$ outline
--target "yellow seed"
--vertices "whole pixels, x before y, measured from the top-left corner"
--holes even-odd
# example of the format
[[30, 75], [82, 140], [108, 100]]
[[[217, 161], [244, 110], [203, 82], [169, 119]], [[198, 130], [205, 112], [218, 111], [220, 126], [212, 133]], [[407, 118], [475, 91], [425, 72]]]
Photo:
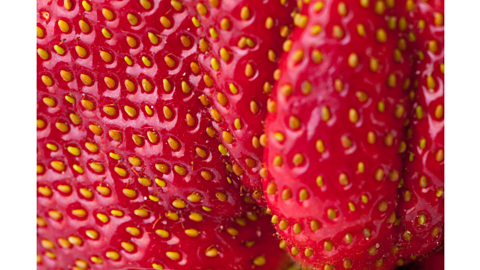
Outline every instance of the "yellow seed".
[[54, 49], [58, 54], [63, 55], [65, 54], [65, 50], [61, 47], [58, 45], [54, 45]]
[[77, 45], [75, 48], [76, 52], [79, 56], [79, 57], [84, 58], [87, 56], [87, 51], [86, 49], [82, 47]]
[[265, 26], [267, 29], [271, 29], [273, 27], [274, 23], [273, 19], [271, 17], [267, 17], [266, 21], [265, 22]]
[[67, 124], [60, 122], [56, 122], [55, 125], [56, 128], [60, 131], [66, 133], [64, 132], [68, 132], [69, 128]]
[[383, 179], [384, 175], [384, 170], [380, 168], [375, 171], [375, 175], [374, 176], [377, 181], [381, 181]]
[[201, 222], [203, 220], [203, 216], [201, 214], [197, 213], [191, 213], [189, 216], [190, 219], [197, 222]]
[[48, 52], [43, 49], [39, 48], [38, 50], [37, 48], [37, 52], [40, 57], [44, 60], [46, 60], [50, 57], [49, 56]]
[[417, 106], [416, 109], [416, 115], [419, 120], [423, 118], [424, 114], [423, 108], [421, 106]]
[[284, 42], [282, 47], [285, 52], [289, 52], [292, 45], [292, 41], [289, 39]]
[[250, 17], [250, 12], [248, 8], [248, 7], [245, 6], [241, 9], [240, 16], [243, 20], [248, 20]]
[[346, 16], [348, 13], [348, 11], [345, 3], [341, 2], [338, 5], [337, 10], [339, 15], [344, 16]]
[[75, 156], [79, 156], [81, 152], [79, 148], [71, 146], [68, 146], [67, 148], [68, 152]]
[[81, 105], [87, 110], [91, 111], [95, 109], [95, 104], [91, 101], [86, 99], [82, 99], [81, 101]]
[[181, 84], [182, 92], [186, 94], [190, 93], [191, 89], [191, 87], [184, 81], [183, 80]]
[[217, 71], [220, 69], [220, 64], [216, 58], [212, 58], [211, 61], [211, 65], [214, 70]]
[[86, 232], [85, 232], [88, 237], [92, 239], [97, 239], [98, 237], [99, 236], [97, 231], [93, 230], [86, 230]]
[[357, 111], [354, 109], [350, 109], [349, 112], [349, 120], [353, 123], [359, 122], [358, 121], [359, 119]]
[[334, 37], [338, 39], [342, 39], [345, 35], [345, 33], [343, 29], [339, 26], [334, 24], [332, 33], [333, 37]]
[[82, 20], [79, 21], [79, 26], [82, 32], [87, 33], [90, 31], [90, 27], [88, 23], [86, 21]]
[[435, 25], [440, 26], [444, 24], [444, 19], [442, 14], [437, 12], [435, 12], [434, 15], [434, 21]]
[[135, 196], [137, 195], [136, 191], [133, 191], [135, 190], [125, 188], [125, 189], [122, 190], [123, 194], [128, 197], [131, 198], [137, 197]]
[[[111, 62], [113, 59], [112, 55], [109, 53], [105, 51], [100, 51], [100, 55], [103, 61], [104, 60], [106, 62]], [[127, 39], [128, 41], [128, 36]]]
[[376, 32], [376, 37], [377, 41], [382, 42], [380, 43], [385, 43], [387, 39], [387, 35], [384, 29], [378, 29]]
[[236, 86], [232, 83], [230, 83], [229, 86], [229, 88], [232, 94], [234, 94], [234, 95], [238, 93], [238, 90]]
[[109, 220], [108, 216], [105, 216], [107, 215], [101, 213], [97, 213], [96, 218], [97, 216], [97, 219], [104, 223], [107, 223]]
[[172, 204], [175, 208], [184, 208], [186, 207], [186, 203], [183, 200], [177, 199], [173, 201]]
[[109, 39], [113, 36], [112, 35], [108, 29], [104, 28], [102, 30], [102, 34], [103, 34], [105, 38]]
[[196, 17], [194, 16], [192, 19], [192, 23], [193, 23], [195, 27], [199, 27], [200, 25], [200, 23]]
[[[118, 260], [120, 256], [120, 254], [118, 252], [114, 251], [109, 251], [105, 253], [105, 256], [110, 259], [114, 260]], [[88, 267], [84, 267], [85, 269]]]
[[58, 150], [58, 146], [54, 144], [48, 143], [47, 142], [46, 147], [52, 151], [54, 151], [54, 152]]
[[52, 190], [50, 188], [46, 187], [39, 187], [38, 190], [38, 192], [44, 196], [48, 197], [52, 195]]
[[168, 55], [164, 57], [164, 60], [167, 66], [171, 68], [175, 67], [176, 63], [175, 60]]
[[330, 118], [330, 112], [328, 108], [324, 106], [323, 108], [322, 106], [322, 118], [324, 121], [328, 121]]
[[59, 161], [53, 161], [52, 160], [51, 165], [55, 170], [60, 171], [64, 171], [65, 169], [65, 164], [63, 162]]
[[142, 88], [147, 92], [151, 92], [153, 88], [153, 86], [150, 82], [150, 81], [144, 78], [143, 80], [142, 78]]
[[218, 33], [212, 26], [209, 30], [210, 36], [214, 39], [216, 39], [218, 37]]
[[261, 255], [263, 256], [259, 256], [255, 258], [254, 257], [253, 264], [257, 266], [262, 266], [266, 264], [266, 261], [265, 256]]
[[151, 8], [152, 5], [149, 0], [139, 0], [140, 3], [143, 8], [147, 9], [147, 10]]
[[185, 168], [179, 165], [174, 165], [174, 169], [176, 173], [177, 172], [179, 175], [183, 175], [182, 176], [186, 174], [187, 172]]
[[122, 248], [128, 252], [132, 252], [135, 248], [133, 244], [126, 242], [122, 242], [121, 244]]
[[128, 14], [127, 15], [127, 20], [128, 20], [130, 24], [134, 26], [138, 24], [138, 19], [134, 14], [130, 13]]
[[210, 248], [205, 251], [205, 255], [208, 257], [216, 257], [218, 254], [218, 250], [215, 248]]
[[298, 50], [294, 52], [292, 57], [294, 62], [298, 63], [299, 62], [303, 59], [304, 55], [303, 50]]
[[87, 11], [91, 11], [92, 10], [92, 6], [86, 1], [84, 0], [82, 3], [83, 8]]
[[319, 25], [314, 25], [311, 29], [311, 33], [312, 35], [316, 35], [320, 33], [322, 29], [323, 28]]
[[345, 186], [349, 184], [349, 181], [347, 176], [343, 173], [342, 172], [339, 176], [339, 182], [340, 184]]
[[166, 17], [165, 16], [161, 16], [160, 21], [161, 24], [166, 28], [170, 28], [172, 24], [170, 20]]
[[[150, 60], [145, 56], [142, 56], [142, 61], [146, 67], [150, 67], [152, 64]], [[127, 61], [126, 59], [127, 64], [132, 65], [133, 62], [127, 57], [125, 58], [129, 60]]]
[[322, 10], [324, 4], [323, 1], [319, 1], [315, 3], [314, 5], [314, 9], [316, 12], [320, 12], [318, 11]]
[[60, 73], [61, 76], [64, 81], [69, 82], [73, 80], [73, 77], [71, 73], [65, 70], [61, 70]]
[[89, 165], [91, 169], [98, 173], [102, 173], [104, 170], [104, 166], [99, 163], [95, 162], [91, 162]]
[[355, 205], [351, 202], [348, 203], [349, 209], [349, 210], [353, 212], [354, 211], [356, 210]]
[[159, 37], [153, 33], [152, 32], [148, 32], [148, 37], [150, 41], [153, 45], [157, 45], [159, 42]]
[[37, 37], [39, 38], [43, 38], [45, 35], [44, 30], [41, 28], [37, 26]]
[[279, 132], [275, 132], [277, 133], [274, 133], [274, 137], [277, 141], [282, 142], [283, 142], [285, 138], [283, 134]]
[[90, 259], [92, 262], [99, 264], [103, 263], [103, 260], [99, 257], [95, 256], [91, 256]]
[[336, 211], [333, 209], [331, 208], [327, 210], [327, 214], [330, 219], [332, 220], [336, 218]]
[[281, 220], [279, 224], [279, 228], [280, 230], [284, 230], [288, 228], [289, 224], [288, 221], [284, 220]]
[[56, 101], [52, 98], [48, 97], [44, 97], [43, 100], [44, 104], [45, 104], [50, 107], [55, 107], [56, 105]]
[[69, 32], [70, 28], [69, 24], [66, 22], [62, 20], [59, 20], [58, 23], [59, 28], [62, 32], [66, 33]]

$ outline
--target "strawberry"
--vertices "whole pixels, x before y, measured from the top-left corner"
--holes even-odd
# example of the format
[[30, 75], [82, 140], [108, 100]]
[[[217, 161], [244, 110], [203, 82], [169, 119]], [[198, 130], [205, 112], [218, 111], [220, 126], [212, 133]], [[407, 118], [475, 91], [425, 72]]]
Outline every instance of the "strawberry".
[[211, 103], [210, 108], [215, 121], [214, 126], [218, 138], [222, 141], [223, 153], [234, 158], [233, 171], [240, 179], [250, 196], [258, 203], [265, 206], [259, 173], [262, 166], [264, 139], [264, 122], [267, 112], [266, 105], [274, 80], [274, 71], [277, 67], [277, 60], [282, 52], [282, 45], [288, 34], [293, 21], [291, 15], [295, 5], [295, 0], [282, 0], [258, 1], [254, 0], [226, 1], [185, 1], [200, 22], [196, 32], [205, 37], [200, 47], [204, 54], [200, 54], [198, 60], [199, 64], [205, 72], [205, 80], [207, 87], [202, 88], [203, 93], [208, 97]]
[[[263, 251], [277, 245], [271, 231], [257, 215], [258, 209], [238, 194], [242, 184], [233, 172], [231, 161], [219, 152], [212, 121], [206, 108], [206, 98], [199, 92], [206, 87], [197, 62], [201, 37], [197, 35], [194, 17], [180, 1], [133, 0], [120, 2], [88, 1], [37, 1], [37, 68], [38, 72], [37, 113], [37, 186], [39, 259], [46, 269], [74, 265], [73, 255], [79, 256], [95, 269], [115, 267], [126, 265], [152, 265], [152, 256], [168, 251], [165, 245], [159, 246], [157, 237], [146, 234], [132, 242], [135, 248], [121, 243], [126, 236], [125, 227], [132, 226], [143, 232], [152, 232], [169, 217], [173, 230], [167, 244], [183, 250], [182, 261], [161, 262], [167, 267], [190, 269], [192, 265], [212, 265], [197, 249], [186, 247], [190, 238], [178, 233], [178, 226], [190, 222], [203, 222], [196, 228], [211, 245], [215, 240], [222, 249], [217, 255], [235, 266], [262, 264], [254, 260], [257, 250], [271, 258], [265, 267], [283, 264], [284, 258], [279, 250]], [[232, 236], [224, 234], [216, 235], [218, 230], [232, 225], [231, 221], [246, 215], [257, 222], [245, 227], [245, 238], [239, 236], [230, 244]], [[256, 227], [260, 229], [255, 242], [264, 242], [257, 248], [245, 247]], [[114, 249], [120, 256], [107, 254], [108, 249]]]
[[[197, 219], [191, 215], [175, 214], [165, 209], [162, 205], [156, 204], [132, 203], [124, 200], [113, 204], [94, 200], [88, 203], [74, 191], [69, 200], [69, 204], [60, 199], [55, 207], [56, 211], [63, 212], [64, 216], [58, 220], [47, 218], [37, 217], [38, 231], [37, 270], [52, 269], [132, 269], [130, 267], [146, 269], [215, 269], [220, 266], [230, 269], [281, 269], [288, 264], [288, 260], [278, 245], [277, 239], [273, 236], [274, 230], [266, 216], [252, 214], [240, 218], [218, 219], [206, 216], [202, 219]], [[139, 208], [148, 207], [152, 214], [151, 218], [144, 218], [134, 214]], [[48, 206], [39, 204], [39, 213], [50, 211]], [[85, 217], [78, 216], [81, 210], [85, 211]], [[122, 217], [117, 214], [123, 212]]]
[[443, 18], [444, 10], [443, 1], [415, 1], [415, 3], [407, 1], [410, 6], [410, 22], [415, 28], [415, 50], [417, 55], [414, 75], [416, 89], [412, 90], [413, 105], [410, 115], [410, 125], [407, 132], [409, 137], [407, 142], [408, 146], [404, 159], [405, 169], [403, 185], [400, 191], [398, 211], [400, 225], [397, 227], [398, 263], [403, 264], [420, 255], [427, 254], [443, 243], [444, 223], [444, 76], [444, 31]]
[[391, 16], [397, 7], [393, 1], [330, 1], [310, 1], [294, 19], [298, 26], [283, 46], [286, 52], [280, 61], [280, 78], [273, 90], [273, 99], [270, 103], [266, 129], [268, 140], [268, 151], [265, 155], [269, 178], [264, 181], [264, 190], [268, 205], [273, 214], [272, 221], [283, 239], [282, 246], [287, 247], [292, 256], [303, 265], [317, 269], [389, 269], [393, 266], [383, 262], [393, 257], [395, 212], [397, 193], [401, 171], [401, 154], [406, 148], [402, 129], [409, 110], [409, 101], [408, 97], [410, 64], [409, 52], [398, 48], [400, 31], [391, 25]]

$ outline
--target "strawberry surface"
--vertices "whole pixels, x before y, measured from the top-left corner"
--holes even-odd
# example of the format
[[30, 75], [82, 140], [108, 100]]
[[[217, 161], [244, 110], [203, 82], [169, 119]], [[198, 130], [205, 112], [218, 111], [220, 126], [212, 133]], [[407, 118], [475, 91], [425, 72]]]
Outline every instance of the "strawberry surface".
[[294, 18], [298, 26], [283, 46], [285, 53], [280, 62], [280, 78], [275, 86], [267, 120], [268, 151], [265, 155], [269, 178], [264, 183], [264, 190], [269, 207], [274, 215], [272, 220], [284, 241], [281, 245], [288, 248], [291, 255], [305, 266], [317, 269], [390, 269], [394, 267], [388, 258], [393, 258], [395, 210], [397, 202], [397, 191], [402, 171], [401, 153], [407, 150], [402, 130], [409, 110], [409, 99], [411, 59], [408, 51], [397, 48], [402, 42], [398, 28], [392, 26], [392, 18], [397, 7], [393, 1], [359, 1], [345, 2], [333, 0], [329, 1], [309, 1]]
[[416, 58], [414, 76], [416, 88], [411, 93], [414, 102], [410, 114], [410, 124], [407, 131], [408, 139], [408, 148], [404, 157], [404, 164], [405, 168], [403, 185], [400, 191], [398, 211], [400, 225], [396, 227], [397, 232], [396, 241], [398, 246], [397, 263], [401, 265], [418, 256], [429, 253], [443, 243], [444, 235], [444, 72], [444, 26], [443, 22], [444, 10], [443, 1], [417, 1], [413, 4], [406, 1], [410, 6], [409, 22], [416, 33], [414, 47]]
[[[72, 268], [79, 259], [75, 269], [113, 269], [131, 266], [178, 269], [205, 269], [223, 265], [236, 269], [255, 267], [274, 270], [286, 261], [277, 243], [272, 230], [249, 199], [241, 196], [241, 184], [229, 158], [221, 155], [205, 97], [201, 93], [206, 86], [198, 62], [200, 36], [195, 32], [197, 19], [181, 2], [141, 0], [121, 1], [37, 1], [37, 65], [38, 73], [37, 112], [38, 259], [42, 269]], [[238, 236], [231, 228], [235, 219], [242, 220], [247, 215], [249, 222], [239, 221]], [[196, 229], [200, 235], [196, 238], [179, 230]], [[126, 227], [136, 232], [141, 233], [132, 237]]]
[[224, 148], [223, 153], [234, 158], [233, 171], [239, 178], [251, 197], [258, 203], [265, 205], [262, 193], [261, 183], [259, 174], [262, 164], [264, 141], [264, 122], [267, 112], [267, 102], [274, 80], [274, 71], [277, 67], [277, 61], [282, 52], [282, 44], [289, 33], [293, 20], [291, 14], [296, 5], [294, 0], [269, 0], [265, 1], [247, 0], [225, 0], [220, 2], [190, 1], [186, 3], [196, 15], [199, 20], [199, 26], [196, 32], [205, 37], [201, 50], [206, 53], [199, 55], [198, 61], [200, 66], [205, 70], [205, 80], [207, 87], [203, 88], [203, 93], [210, 99], [212, 115], [215, 121], [213, 125]]

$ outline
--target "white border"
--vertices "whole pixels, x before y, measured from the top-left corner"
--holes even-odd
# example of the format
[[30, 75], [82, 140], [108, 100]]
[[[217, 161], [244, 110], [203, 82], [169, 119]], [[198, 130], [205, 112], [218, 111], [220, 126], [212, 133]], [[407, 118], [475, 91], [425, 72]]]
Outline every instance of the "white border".
[[446, 44], [445, 74], [446, 80], [445, 112], [446, 132], [445, 170], [446, 174], [445, 198], [446, 204], [445, 244], [446, 250], [446, 269], [479, 269], [478, 259], [480, 250], [478, 243], [480, 228], [480, 216], [478, 210], [480, 203], [480, 34], [478, 30], [480, 23], [480, 1], [469, 1], [447, 0], [445, 8]]
[[0, 67], [0, 191], [0, 260], [2, 269], [36, 269], [36, 106], [36, 1], [2, 1], [2, 16], [0, 16], [0, 34], [2, 41], [0, 45], [1, 58]]

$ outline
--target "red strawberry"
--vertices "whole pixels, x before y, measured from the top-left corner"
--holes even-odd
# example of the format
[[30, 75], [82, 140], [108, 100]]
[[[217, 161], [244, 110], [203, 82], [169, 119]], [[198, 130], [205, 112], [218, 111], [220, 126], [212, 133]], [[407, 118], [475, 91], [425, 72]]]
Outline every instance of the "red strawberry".
[[[212, 228], [205, 239], [218, 239], [225, 250], [218, 255], [235, 265], [251, 265], [257, 249], [226, 245], [230, 238], [212, 235], [216, 228], [230, 226], [229, 220], [246, 215], [254, 219], [257, 211], [240, 196], [241, 183], [236, 175], [230, 172], [231, 162], [219, 153], [212, 123], [200, 92], [205, 86], [197, 61], [199, 37], [194, 30], [193, 15], [178, 1], [133, 0], [120, 2], [88, 1], [46, 1], [38, 1], [37, 33], [38, 53], [37, 133], [38, 143], [38, 224], [47, 226], [38, 230], [39, 241], [47, 238], [56, 248], [49, 253], [39, 248], [39, 255], [47, 269], [72, 265], [74, 253], [90, 264], [100, 261], [89, 256], [94, 255], [106, 262], [106, 249], [111, 248], [121, 253], [121, 263], [107, 262], [114, 266], [131, 264], [152, 266], [151, 258], [158, 252], [166, 252], [168, 245], [182, 245], [185, 252], [180, 263], [191, 270], [190, 263], [199, 265], [212, 263], [197, 257], [197, 249], [186, 249], [180, 235], [173, 237], [161, 247], [147, 235], [134, 241], [135, 251], [131, 254], [119, 251], [127, 222], [134, 222], [142, 232], [153, 226], [161, 216], [164, 221], [166, 212], [171, 219], [179, 216], [180, 225], [188, 218], [198, 221], [203, 219], [204, 224], [197, 229]], [[268, 249], [275, 240], [265, 226], [260, 224], [265, 244], [259, 250]], [[271, 251], [275, 258], [268, 263], [280, 264], [283, 259], [280, 252]], [[99, 235], [98, 241], [93, 239], [96, 233], [85, 231], [91, 228]], [[63, 250], [60, 245], [75, 247]], [[95, 269], [105, 269], [102, 263]], [[52, 255], [56, 253], [56, 260], [49, 259]]]
[[[37, 217], [38, 228], [37, 270], [52, 269], [127, 269], [141, 267], [148, 269], [214, 269], [219, 266], [229, 269], [284, 269], [289, 260], [278, 246], [277, 238], [273, 237], [274, 230], [267, 218], [262, 215], [220, 220], [215, 218], [207, 217], [200, 219], [187, 214], [173, 214], [160, 205], [151, 203], [131, 203], [124, 200], [113, 204], [97, 201], [87, 202], [77, 194], [77, 190], [74, 190], [67, 203], [60, 199], [54, 208], [65, 214], [59, 221], [48, 218]], [[147, 207], [153, 214], [148, 218], [143, 218], [133, 213], [143, 207]], [[39, 203], [39, 213], [42, 214], [50, 208]], [[85, 211], [85, 217], [76, 216], [81, 210]], [[121, 211], [123, 216], [113, 216]], [[102, 221], [108, 219], [106, 223]]]
[[390, 14], [396, 7], [393, 1], [354, 1], [346, 2], [332, 0], [328, 1], [313, 1], [304, 5], [302, 11], [295, 18], [299, 26], [284, 45], [287, 52], [280, 62], [280, 79], [274, 89], [270, 113], [267, 120], [268, 152], [265, 156], [270, 179], [264, 182], [264, 190], [267, 194], [267, 202], [273, 214], [273, 221], [290, 252], [296, 260], [307, 266], [322, 269], [388, 269], [392, 266], [382, 263], [386, 258], [393, 257], [391, 250], [394, 245], [393, 232], [397, 192], [401, 171], [401, 154], [406, 148], [402, 131], [409, 106], [408, 94], [410, 63], [408, 52], [397, 49], [399, 42], [399, 31], [390, 25]]
[[262, 166], [264, 135], [263, 126], [267, 111], [267, 100], [274, 82], [274, 71], [277, 67], [277, 60], [282, 52], [282, 44], [289, 33], [289, 28], [292, 23], [291, 13], [295, 7], [295, 0], [271, 0], [267, 1], [247, 0], [238, 1], [234, 0], [222, 1], [187, 1], [186, 5], [195, 13], [200, 25], [196, 31], [205, 38], [199, 47], [206, 54], [200, 54], [198, 60], [201, 67], [206, 71], [205, 80], [207, 87], [202, 88], [203, 93], [208, 97], [211, 103], [212, 115], [215, 121], [214, 126], [224, 148], [221, 152], [234, 158], [233, 172], [240, 177], [241, 181], [255, 201], [265, 205], [261, 190], [261, 183], [259, 173]]
[[417, 88], [412, 92], [414, 99], [413, 107], [410, 116], [410, 126], [407, 133], [409, 137], [407, 142], [408, 146], [404, 159], [405, 166], [404, 181], [399, 198], [398, 214], [401, 221], [397, 229], [398, 260], [399, 264], [409, 261], [417, 256], [429, 253], [443, 243], [444, 223], [444, 85], [444, 31], [443, 18], [444, 10], [443, 1], [415, 1], [416, 4], [410, 3], [411, 14], [410, 23], [415, 26], [417, 62], [415, 66], [415, 84]]

